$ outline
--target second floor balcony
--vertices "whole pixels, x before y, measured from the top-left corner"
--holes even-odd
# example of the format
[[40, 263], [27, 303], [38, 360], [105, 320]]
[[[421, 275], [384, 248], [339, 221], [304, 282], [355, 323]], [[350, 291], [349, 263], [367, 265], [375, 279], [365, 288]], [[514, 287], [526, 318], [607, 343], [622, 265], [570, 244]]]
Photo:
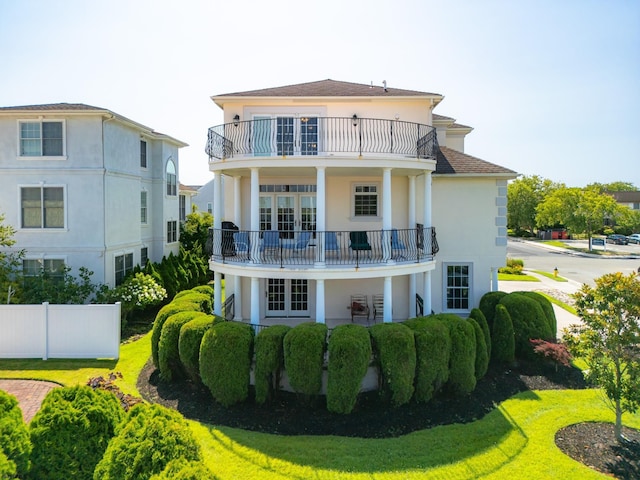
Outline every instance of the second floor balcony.
[[241, 157], [352, 155], [356, 156], [371, 155], [392, 155], [420, 159], [435, 159], [438, 151], [436, 131], [432, 126], [405, 121], [369, 118], [354, 117], [294, 117], [258, 118], [248, 121], [239, 121], [211, 127], [208, 132], [206, 151], [211, 161]]
[[388, 264], [431, 262], [439, 249], [434, 228], [425, 228], [418, 224], [417, 228], [409, 229], [354, 231], [255, 231], [220, 229], [213, 229], [213, 250], [212, 261], [221, 263], [270, 266], [277, 268], [311, 268], [315, 265], [337, 266], [355, 268], [381, 266]]

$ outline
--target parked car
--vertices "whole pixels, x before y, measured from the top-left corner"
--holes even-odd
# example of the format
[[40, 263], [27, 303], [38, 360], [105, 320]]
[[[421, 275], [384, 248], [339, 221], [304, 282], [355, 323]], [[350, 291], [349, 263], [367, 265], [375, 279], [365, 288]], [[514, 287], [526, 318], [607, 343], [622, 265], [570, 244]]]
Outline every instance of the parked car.
[[636, 234], [629, 235], [627, 238], [628, 243], [640, 244], [640, 233], [634, 233]]
[[624, 245], [628, 244], [628, 241], [626, 236], [619, 234], [613, 234], [606, 237], [606, 241], [607, 243], [611, 243], [619, 245]]

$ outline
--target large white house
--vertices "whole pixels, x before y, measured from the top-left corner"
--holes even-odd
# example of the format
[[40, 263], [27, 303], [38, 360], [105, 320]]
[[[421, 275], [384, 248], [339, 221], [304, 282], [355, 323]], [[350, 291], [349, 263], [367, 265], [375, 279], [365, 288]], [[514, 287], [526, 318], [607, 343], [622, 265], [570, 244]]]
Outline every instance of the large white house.
[[232, 298], [236, 319], [258, 324], [286, 320], [292, 323], [303, 320], [336, 324], [351, 319], [352, 314], [373, 321], [400, 321], [429, 311], [467, 314], [487, 291], [497, 288], [497, 269], [505, 264], [507, 237], [506, 221], [507, 181], [516, 177], [516, 172], [464, 153], [464, 137], [473, 129], [432, 112], [443, 99], [443, 95], [388, 87], [325, 80], [309, 83], [213, 96], [212, 100], [224, 111], [224, 124], [209, 128], [207, 149], [214, 178], [214, 252], [209, 265], [216, 278], [215, 313], [222, 313], [220, 279], [224, 273], [227, 299]]
[[69, 266], [74, 274], [82, 266], [94, 271], [92, 282], [116, 286], [136, 264], [144, 265], [147, 260], [158, 262], [165, 255], [179, 251], [178, 237], [180, 216], [178, 191], [179, 149], [187, 145], [183, 142], [158, 132], [106, 109], [82, 104], [62, 103], [0, 108], [0, 211], [5, 214], [5, 223], [15, 227], [16, 247], [26, 252], [23, 266], [25, 274], [33, 274], [44, 268], [53, 272], [63, 265]]

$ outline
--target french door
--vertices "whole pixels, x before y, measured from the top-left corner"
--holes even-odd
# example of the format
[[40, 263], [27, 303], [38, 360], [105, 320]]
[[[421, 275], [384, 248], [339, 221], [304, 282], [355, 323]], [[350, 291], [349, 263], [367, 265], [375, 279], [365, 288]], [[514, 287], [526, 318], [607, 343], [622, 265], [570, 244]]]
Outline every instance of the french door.
[[266, 290], [266, 315], [272, 317], [305, 317], [309, 315], [309, 300], [308, 281], [305, 279], [267, 279]]
[[275, 154], [279, 156], [302, 155], [318, 155], [319, 136], [318, 131], [318, 117], [269, 116], [253, 116], [253, 134], [254, 156], [269, 156]]
[[317, 207], [316, 196], [308, 194], [288, 194], [260, 195], [260, 228], [262, 231], [267, 230], [276, 230], [280, 232], [280, 239], [285, 242], [293, 242], [296, 238], [297, 232], [304, 231], [310, 231], [314, 232], [316, 228], [316, 219]]

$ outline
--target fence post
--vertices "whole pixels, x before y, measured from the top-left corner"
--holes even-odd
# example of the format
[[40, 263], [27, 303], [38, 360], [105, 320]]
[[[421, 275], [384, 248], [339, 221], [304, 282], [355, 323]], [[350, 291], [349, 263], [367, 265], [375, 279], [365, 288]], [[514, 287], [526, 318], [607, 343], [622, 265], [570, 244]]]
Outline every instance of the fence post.
[[121, 302], [116, 302], [115, 304], [117, 308], [115, 310], [115, 322], [118, 334], [117, 335], [117, 339], [115, 347], [115, 353], [116, 351], [115, 359], [118, 360], [119, 358], [119, 347], [121, 340]]
[[43, 353], [43, 360], [48, 360], [48, 354], [49, 332], [49, 325], [48, 310], [49, 302], [43, 302], [42, 307], [43, 305], [43, 323], [44, 321], [43, 328], [44, 346]]

